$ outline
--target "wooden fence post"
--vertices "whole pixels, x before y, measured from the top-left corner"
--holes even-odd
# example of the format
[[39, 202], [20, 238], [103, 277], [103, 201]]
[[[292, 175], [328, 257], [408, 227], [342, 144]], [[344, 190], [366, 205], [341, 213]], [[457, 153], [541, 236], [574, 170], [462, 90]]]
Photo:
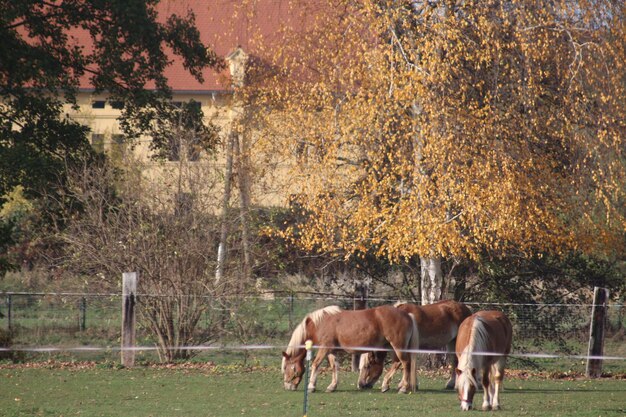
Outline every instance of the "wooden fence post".
[[368, 308], [367, 302], [369, 286], [368, 283], [361, 281], [357, 281], [354, 286], [353, 301], [353, 310], [360, 310]]
[[292, 290], [289, 294], [288, 298], [289, 306], [289, 330], [291, 331], [293, 328], [293, 319], [294, 297], [293, 292]]
[[6, 296], [7, 312], [7, 321], [8, 331], [12, 330], [12, 295], [10, 294]]
[[86, 314], [87, 308], [86, 303], [86, 299], [85, 297], [81, 297], [79, 301], [79, 331], [82, 331], [81, 332], [86, 330]]
[[122, 323], [121, 354], [121, 362], [124, 367], [134, 367], [135, 353], [133, 349], [135, 346], [135, 317], [136, 313], [135, 308], [136, 302], [137, 276], [136, 272], [123, 273]]
[[603, 355], [604, 337], [608, 296], [608, 289], [598, 287], [594, 287], [594, 295], [591, 318], [590, 329], [590, 334], [588, 348], [588, 357], [586, 369], [586, 376], [590, 378], [596, 378], [601, 376], [602, 370], [602, 359], [592, 358], [591, 357], [598, 357]]

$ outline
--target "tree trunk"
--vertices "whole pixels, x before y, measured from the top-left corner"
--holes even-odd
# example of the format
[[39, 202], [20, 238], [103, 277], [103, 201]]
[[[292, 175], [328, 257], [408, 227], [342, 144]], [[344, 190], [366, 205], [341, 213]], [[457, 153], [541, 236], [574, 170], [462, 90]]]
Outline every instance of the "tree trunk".
[[238, 157], [237, 172], [240, 206], [240, 219], [242, 234], [243, 269], [243, 279], [248, 282], [252, 274], [251, 267], [250, 245], [249, 232], [249, 216], [250, 184], [248, 166], [248, 153], [245, 133], [240, 133], [235, 148]]
[[220, 240], [218, 250], [215, 282], [219, 283], [223, 277], [225, 261], [226, 259], [226, 252], [228, 233], [228, 218], [229, 206], [231, 195], [233, 156], [234, 146], [236, 138], [235, 134], [231, 132], [226, 148], [226, 162], [224, 184], [224, 190], [222, 207]]
[[[441, 257], [428, 257], [430, 258], [420, 257], [421, 271], [421, 304], [423, 305], [432, 304], [441, 300], [443, 287], [443, 276], [441, 268]], [[445, 355], [441, 354], [429, 354], [426, 364], [427, 368], [438, 368], [445, 365]]]
[[[353, 310], [357, 310], [368, 309], [367, 300], [369, 289], [369, 284], [362, 279], [354, 279], [353, 309]], [[357, 352], [351, 355], [352, 362], [351, 364], [352, 372], [359, 372], [359, 366], [361, 354]]]
[[432, 258], [420, 257], [421, 271], [421, 304], [425, 305], [434, 303], [440, 300], [442, 295], [443, 280], [443, 276], [441, 268], [441, 257], [436, 257]]

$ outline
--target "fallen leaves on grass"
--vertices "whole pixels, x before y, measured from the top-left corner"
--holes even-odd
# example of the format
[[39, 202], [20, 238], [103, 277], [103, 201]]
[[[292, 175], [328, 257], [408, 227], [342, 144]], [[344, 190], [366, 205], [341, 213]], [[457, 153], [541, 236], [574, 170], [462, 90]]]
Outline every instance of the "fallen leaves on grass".
[[[211, 360], [206, 362], [156, 363], [138, 364], [135, 369], [153, 369], [176, 370], [197, 370], [215, 374], [269, 372], [277, 372], [277, 367], [271, 366], [232, 364], [217, 364]], [[116, 362], [74, 361], [60, 361], [51, 359], [44, 361], [17, 363], [0, 363], [0, 369], [55, 369], [84, 370], [108, 368], [113, 369], [125, 369]], [[526, 380], [532, 378], [559, 380], [578, 380], [587, 379], [583, 373], [572, 371], [544, 371], [528, 370], [506, 369], [506, 378]], [[444, 367], [436, 369], [418, 369], [418, 377], [429, 378], [448, 378], [449, 370]], [[609, 379], [626, 379], [626, 373], [619, 373], [603, 372], [601, 378]], [[323, 368], [322, 373], [326, 372], [327, 368]], [[348, 367], [342, 370], [349, 371]]]

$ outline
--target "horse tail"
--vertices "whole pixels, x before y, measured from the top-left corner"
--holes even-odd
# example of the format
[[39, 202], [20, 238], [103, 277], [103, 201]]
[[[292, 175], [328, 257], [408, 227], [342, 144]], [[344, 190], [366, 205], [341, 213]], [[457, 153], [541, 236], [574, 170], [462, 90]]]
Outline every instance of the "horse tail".
[[410, 378], [409, 382], [410, 386], [410, 391], [416, 392], [418, 388], [417, 381], [417, 351], [419, 348], [419, 336], [418, 329], [415, 317], [412, 313], [409, 313], [412, 323], [412, 328], [411, 335], [409, 343], [410, 355]]

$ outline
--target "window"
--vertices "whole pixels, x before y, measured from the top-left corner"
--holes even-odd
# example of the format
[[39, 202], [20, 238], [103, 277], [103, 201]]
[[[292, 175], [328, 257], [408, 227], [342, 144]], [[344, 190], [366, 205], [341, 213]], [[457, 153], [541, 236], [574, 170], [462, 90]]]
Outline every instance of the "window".
[[187, 102], [177, 101], [173, 101], [172, 100], [171, 105], [176, 108], [183, 108], [183, 106], [191, 108], [196, 110], [200, 110], [201, 108], [202, 103], [198, 101], [191, 99], [191, 100]]
[[177, 136], [175, 137], [170, 137], [167, 143], [167, 150], [162, 154], [166, 155], [168, 161], [173, 162], [180, 161], [181, 153], [184, 152], [183, 155], [186, 155], [186, 160], [190, 162], [195, 162], [200, 159], [202, 148], [197, 139], [190, 140], [187, 138], [183, 138], [181, 144], [181, 138]]
[[93, 101], [92, 104], [92, 108], [95, 109], [104, 109], [105, 107], [105, 101], [101, 100], [103, 101], [97, 100], [99, 101]]
[[113, 109], [117, 109], [120, 110], [124, 108], [124, 102], [122, 101], [112, 101], [111, 100], [110, 105]]
[[126, 145], [125, 138], [123, 134], [111, 134], [111, 143], [110, 154], [112, 158], [116, 158], [123, 159], [126, 153], [127, 146]]
[[94, 150], [101, 153], [104, 152], [104, 134], [99, 134], [93, 133], [91, 136], [91, 143]]
[[202, 110], [202, 102], [193, 100], [186, 101], [170, 101], [173, 131], [169, 132], [162, 138], [154, 139], [158, 143], [159, 155], [172, 162], [179, 161], [183, 158], [191, 162], [199, 161], [202, 149], [201, 139], [195, 136], [205, 131], [196, 127], [196, 123], [201, 123], [200, 119], [203, 115]]

